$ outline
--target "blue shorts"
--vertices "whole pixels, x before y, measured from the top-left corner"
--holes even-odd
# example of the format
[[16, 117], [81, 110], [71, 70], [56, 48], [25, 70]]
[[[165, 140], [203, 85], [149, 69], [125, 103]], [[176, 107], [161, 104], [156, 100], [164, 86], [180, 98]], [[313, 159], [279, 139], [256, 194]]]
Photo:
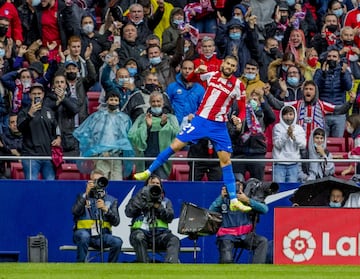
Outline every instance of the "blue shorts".
[[177, 136], [177, 140], [178, 139], [183, 142], [188, 142], [197, 143], [197, 141], [203, 138], [206, 138], [212, 141], [214, 148], [216, 152], [220, 151], [224, 151], [232, 153], [232, 145], [231, 140], [228, 133], [226, 122], [219, 122], [206, 119], [196, 115], [189, 124], [182, 129]]

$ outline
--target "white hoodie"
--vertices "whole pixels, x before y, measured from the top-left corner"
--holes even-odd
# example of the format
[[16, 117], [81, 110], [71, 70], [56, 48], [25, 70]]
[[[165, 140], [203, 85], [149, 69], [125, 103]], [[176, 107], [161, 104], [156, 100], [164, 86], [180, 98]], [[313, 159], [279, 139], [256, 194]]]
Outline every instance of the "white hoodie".
[[[280, 121], [274, 126], [273, 133], [273, 148], [272, 155], [273, 159], [284, 159], [284, 162], [279, 162], [279, 164], [294, 164], [297, 162], [287, 162], [287, 159], [295, 160], [296, 159], [300, 159], [300, 149], [304, 149], [306, 146], [306, 137], [304, 129], [300, 125], [296, 124], [297, 116], [296, 109], [292, 106], [287, 105], [282, 108], [280, 112]], [[289, 125], [284, 122], [282, 115], [283, 110], [287, 107], [291, 107], [294, 111], [295, 117], [291, 125], [293, 128], [293, 133], [295, 140], [291, 139], [288, 135], [287, 130], [288, 132]]]

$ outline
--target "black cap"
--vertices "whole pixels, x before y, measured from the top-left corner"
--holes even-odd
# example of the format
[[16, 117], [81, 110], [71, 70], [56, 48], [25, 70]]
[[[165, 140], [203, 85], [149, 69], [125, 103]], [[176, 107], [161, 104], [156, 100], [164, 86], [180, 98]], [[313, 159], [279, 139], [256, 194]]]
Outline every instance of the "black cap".
[[32, 70], [36, 72], [40, 75], [43, 75], [43, 64], [41, 62], [37, 61], [33, 62], [32, 62], [29, 67], [29, 68], [27, 69]]
[[282, 1], [279, 3], [279, 11], [288, 11], [289, 9], [288, 4], [286, 2]]
[[36, 82], [32, 84], [30, 88], [30, 92], [33, 90], [31, 89], [38, 88], [42, 89], [43, 92], [44, 90], [44, 86], [40, 83]]

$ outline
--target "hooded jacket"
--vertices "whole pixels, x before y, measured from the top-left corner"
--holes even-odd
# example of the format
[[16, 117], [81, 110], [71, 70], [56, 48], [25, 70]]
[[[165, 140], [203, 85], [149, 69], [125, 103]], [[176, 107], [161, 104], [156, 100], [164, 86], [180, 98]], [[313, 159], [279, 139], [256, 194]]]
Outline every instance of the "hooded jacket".
[[177, 25], [173, 22], [174, 20], [174, 15], [177, 14], [182, 11], [182, 9], [178, 7], [176, 7], [172, 9], [170, 16], [170, 27], [166, 28], [162, 35], [162, 51], [167, 54], [170, 55], [174, 55], [177, 44], [177, 40], [179, 36], [180, 32], [180, 31]]
[[[324, 159], [324, 161], [322, 162], [310, 162], [309, 171], [309, 175], [307, 179], [308, 180], [313, 180], [324, 177], [333, 175], [335, 172], [335, 166], [333, 162], [328, 162], [328, 160], [332, 160], [332, 154], [328, 152], [326, 148], [327, 142], [327, 138], [325, 132], [325, 130], [321, 128], [315, 128], [311, 133], [311, 135], [309, 139], [308, 150], [308, 158], [311, 159]], [[322, 130], [325, 136], [324, 137], [324, 141], [322, 145], [325, 151], [326, 156], [324, 157], [323, 157], [316, 151], [314, 141], [314, 133], [318, 130]]]
[[[300, 159], [300, 149], [304, 149], [306, 146], [306, 142], [305, 131], [300, 125], [296, 124], [297, 118], [297, 114], [296, 109], [292, 106], [284, 106], [280, 112], [280, 121], [274, 126], [273, 133], [273, 152], [272, 150], [273, 159], [282, 159], [285, 161], [278, 164], [296, 164], [296, 162], [287, 162], [288, 159], [295, 160]], [[282, 111], [287, 107], [291, 107], [294, 112], [294, 120], [290, 125], [286, 123], [283, 118]], [[293, 131], [294, 139], [291, 139], [288, 134], [288, 129], [291, 124]]]

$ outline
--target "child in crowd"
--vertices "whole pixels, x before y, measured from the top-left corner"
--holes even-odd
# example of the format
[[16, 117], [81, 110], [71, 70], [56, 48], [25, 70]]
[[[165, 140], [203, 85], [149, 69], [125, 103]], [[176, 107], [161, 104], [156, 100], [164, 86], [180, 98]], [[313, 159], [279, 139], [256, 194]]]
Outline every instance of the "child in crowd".
[[305, 169], [305, 176], [303, 176], [303, 180], [307, 181], [321, 178], [335, 174], [335, 166], [333, 162], [329, 162], [333, 157], [331, 153], [327, 150], [326, 145], [326, 138], [325, 129], [318, 127], [313, 130], [309, 139], [307, 151], [308, 151], [307, 158], [312, 159], [324, 159], [324, 162], [309, 162], [308, 164], [304, 164], [309, 167]]
[[273, 173], [274, 175], [274, 182], [282, 183], [283, 182], [297, 182], [299, 172], [298, 163], [294, 161], [290, 162], [288, 160], [300, 160], [300, 149], [306, 148], [306, 142], [305, 131], [300, 125], [296, 124], [296, 109], [292, 106], [284, 106], [280, 112], [280, 121], [274, 126], [273, 133], [273, 159], [283, 159], [284, 161], [274, 163]]

